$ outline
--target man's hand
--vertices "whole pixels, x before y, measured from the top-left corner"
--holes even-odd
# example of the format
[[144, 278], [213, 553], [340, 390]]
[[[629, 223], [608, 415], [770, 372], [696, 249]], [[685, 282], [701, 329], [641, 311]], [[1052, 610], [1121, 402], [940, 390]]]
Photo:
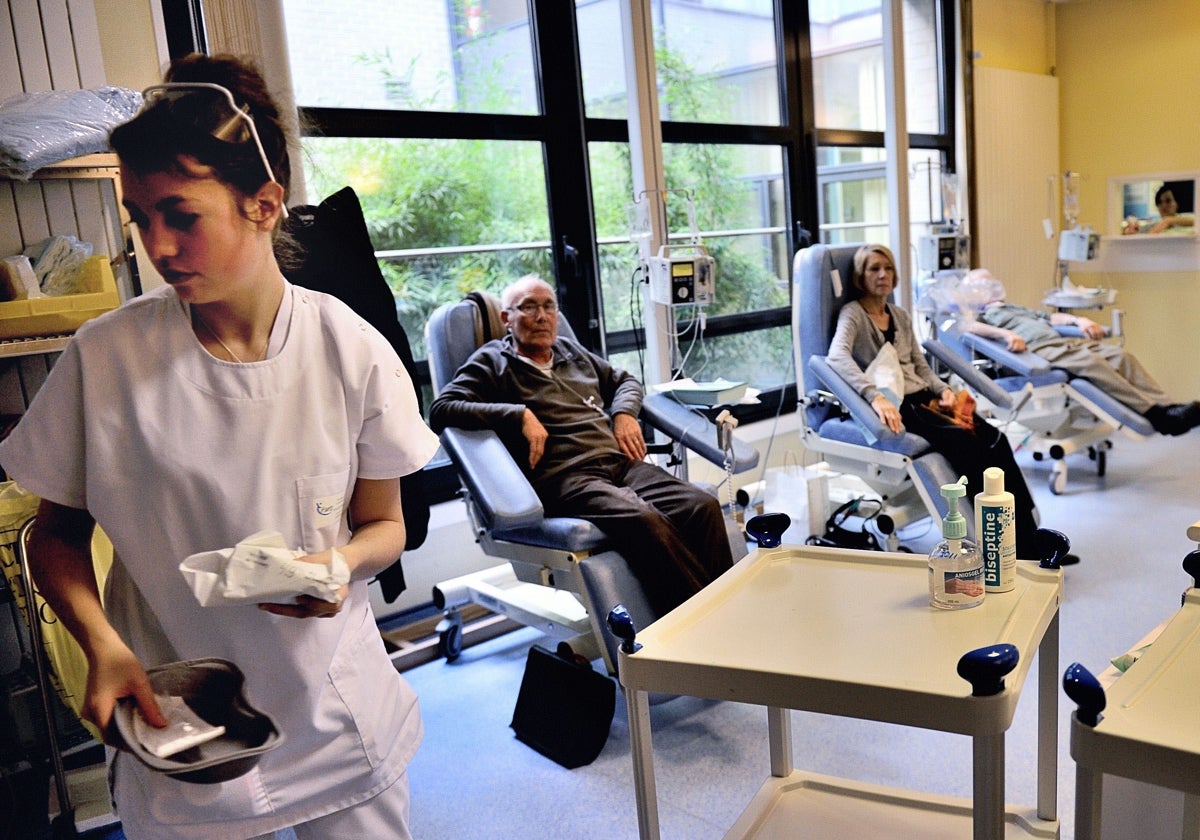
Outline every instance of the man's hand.
[[1105, 333], [1104, 327], [1091, 319], [1084, 317], [1076, 317], [1075, 324], [1087, 338], [1094, 339], [1099, 339], [1104, 337]]
[[1027, 348], [1026, 342], [1018, 333], [1011, 331], [1007, 331], [1005, 338], [1007, 349], [1012, 352], [1024, 352]]
[[526, 407], [522, 422], [522, 433], [529, 445], [529, 466], [532, 470], [543, 456], [546, 442], [549, 436], [547, 431], [535, 414]]
[[645, 458], [647, 451], [640, 424], [633, 416], [622, 412], [613, 416], [613, 429], [616, 440], [623, 453], [632, 460], [639, 461]]

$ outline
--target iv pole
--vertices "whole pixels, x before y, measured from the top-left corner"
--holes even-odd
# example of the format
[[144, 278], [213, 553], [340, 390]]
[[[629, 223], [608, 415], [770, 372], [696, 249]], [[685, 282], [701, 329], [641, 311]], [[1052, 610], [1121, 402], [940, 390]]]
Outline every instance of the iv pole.
[[[629, 105], [628, 121], [634, 198], [647, 203], [649, 230], [649, 254], [657, 254], [660, 247], [669, 244], [665, 201], [666, 191], [657, 87], [651, 7], [649, 0], [629, 0], [619, 4], [625, 54], [627, 88]], [[673, 373], [673, 314], [669, 306], [654, 303], [647, 294], [643, 298], [647, 359], [646, 384], [671, 381]], [[643, 272], [648, 272], [648, 264], [643, 263]]]

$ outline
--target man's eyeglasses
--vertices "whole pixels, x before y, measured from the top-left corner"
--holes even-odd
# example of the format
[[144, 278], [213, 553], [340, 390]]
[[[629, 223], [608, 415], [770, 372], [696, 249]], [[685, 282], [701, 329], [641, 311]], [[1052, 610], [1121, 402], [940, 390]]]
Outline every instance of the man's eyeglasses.
[[[175, 82], [150, 86], [143, 91], [143, 112], [159, 106], [168, 107], [172, 116], [207, 132], [213, 137], [224, 142], [237, 143], [253, 140], [269, 181], [278, 184], [264, 149], [254, 121], [247, 106], [239, 107], [228, 89], [221, 85], [204, 82]], [[281, 203], [282, 218], [288, 218], [287, 207]]]
[[522, 315], [529, 316], [535, 316], [539, 310], [544, 312], [548, 315], [555, 315], [558, 310], [558, 304], [554, 301], [550, 301], [543, 303], [539, 303], [531, 301], [527, 301], [515, 306], [507, 307], [511, 311], [519, 311]]

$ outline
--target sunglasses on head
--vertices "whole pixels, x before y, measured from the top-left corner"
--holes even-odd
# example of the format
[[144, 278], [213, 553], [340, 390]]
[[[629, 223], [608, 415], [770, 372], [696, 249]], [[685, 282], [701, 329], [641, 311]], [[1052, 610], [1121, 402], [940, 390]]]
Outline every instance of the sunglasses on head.
[[[150, 86], [143, 91], [143, 112], [161, 106], [169, 108], [172, 115], [208, 132], [213, 137], [224, 142], [238, 143], [253, 140], [269, 181], [278, 184], [264, 149], [254, 121], [247, 106], [238, 107], [230, 90], [219, 84], [203, 82], [173, 82]], [[286, 206], [280, 203], [282, 217], [286, 219], [289, 214]]]

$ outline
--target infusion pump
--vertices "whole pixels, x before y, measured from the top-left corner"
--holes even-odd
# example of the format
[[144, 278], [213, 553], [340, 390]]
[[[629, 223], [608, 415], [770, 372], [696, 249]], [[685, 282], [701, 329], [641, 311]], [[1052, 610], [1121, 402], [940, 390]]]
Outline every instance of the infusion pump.
[[650, 258], [649, 269], [650, 297], [653, 302], [670, 306], [685, 305], [709, 305], [715, 302], [715, 262], [703, 245], [692, 244], [677, 246], [661, 246], [658, 255]]
[[1058, 257], [1060, 261], [1076, 261], [1080, 262], [1094, 260], [1099, 256], [1100, 236], [1094, 233], [1089, 226], [1077, 226], [1073, 229], [1062, 231], [1059, 244]]
[[969, 268], [969, 239], [967, 235], [955, 232], [937, 232], [921, 237], [918, 241], [917, 254], [918, 270], [935, 272], [947, 270]]

